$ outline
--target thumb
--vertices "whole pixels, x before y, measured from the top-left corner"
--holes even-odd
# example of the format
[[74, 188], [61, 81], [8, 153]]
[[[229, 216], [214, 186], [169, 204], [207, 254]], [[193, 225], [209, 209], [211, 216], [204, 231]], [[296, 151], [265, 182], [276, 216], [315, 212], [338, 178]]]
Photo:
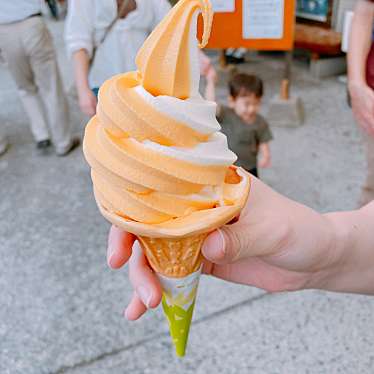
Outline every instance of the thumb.
[[246, 256], [250, 245], [249, 241], [247, 237], [245, 228], [239, 224], [234, 224], [229, 226], [225, 226], [215, 231], [208, 236], [203, 245], [202, 250], [203, 256], [210, 261], [217, 264], [226, 264], [234, 262]]

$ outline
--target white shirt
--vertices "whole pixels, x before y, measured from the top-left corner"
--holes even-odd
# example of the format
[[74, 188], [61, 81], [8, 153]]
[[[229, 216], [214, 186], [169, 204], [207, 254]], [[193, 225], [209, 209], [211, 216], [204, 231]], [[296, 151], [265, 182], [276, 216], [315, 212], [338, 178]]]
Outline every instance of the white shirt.
[[[94, 63], [90, 72], [89, 80], [91, 87], [98, 87], [107, 79], [114, 75], [136, 69], [135, 58], [138, 51], [151, 31], [162, 19], [170, 9], [170, 5], [167, 0], [136, 0], [137, 9], [128, 14], [126, 18], [118, 20], [106, 38], [103, 44], [97, 49]], [[70, 56], [76, 51], [84, 48], [91, 58], [93, 47], [99, 44], [105, 32], [117, 14], [117, 0], [70, 0], [65, 28], [65, 39], [68, 52]]]
[[41, 0], [0, 0], [0, 24], [3, 24], [15, 22], [23, 20], [34, 14], [41, 12]]

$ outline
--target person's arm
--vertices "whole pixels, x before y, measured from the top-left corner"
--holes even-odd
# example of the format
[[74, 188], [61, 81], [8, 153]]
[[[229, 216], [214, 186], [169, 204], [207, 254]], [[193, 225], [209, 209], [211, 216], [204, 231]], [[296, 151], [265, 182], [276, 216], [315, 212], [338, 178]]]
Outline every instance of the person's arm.
[[366, 78], [366, 65], [367, 59], [372, 43], [372, 38], [374, 14], [374, 2], [363, 0], [359, 0], [356, 5], [351, 27], [348, 56], [348, 86], [351, 97], [352, 107], [355, 116], [359, 124], [368, 132], [374, 136], [374, 91], [367, 85]]
[[204, 96], [206, 100], [214, 102], [216, 101], [216, 78], [214, 74], [212, 75], [208, 72], [206, 76], [206, 83], [205, 92]]
[[333, 225], [335, 238], [335, 244], [332, 251], [328, 254], [336, 264], [332, 268], [328, 268], [317, 273], [311, 283], [309, 287], [338, 292], [345, 292], [374, 295], [374, 201], [359, 210], [348, 212], [329, 213], [325, 215]]
[[[204, 52], [200, 50], [199, 52], [200, 64], [200, 72], [202, 76], [206, 78], [206, 83], [204, 95], [205, 99], [209, 101], [216, 102], [216, 86], [218, 78], [216, 71], [210, 59]], [[219, 120], [222, 115], [222, 107], [217, 102], [217, 106], [216, 115]]]
[[259, 167], [262, 168], [267, 168], [271, 166], [271, 155], [269, 143], [261, 143], [259, 146], [259, 152], [260, 156]]
[[65, 27], [65, 39], [67, 50], [73, 61], [74, 76], [78, 94], [80, 107], [83, 112], [89, 116], [95, 115], [97, 101], [95, 96], [91, 90], [88, 81], [90, 61], [93, 52], [94, 44], [94, 7], [91, 0], [71, 0], [68, 4], [68, 12]]
[[271, 155], [269, 143], [273, 138], [273, 135], [270, 129], [270, 127], [265, 118], [258, 114], [258, 120], [260, 123], [257, 132], [258, 139], [259, 145], [259, 153], [260, 159], [258, 165], [261, 168], [266, 168], [271, 166]]
[[75, 82], [78, 94], [79, 101], [79, 105], [82, 112], [89, 116], [95, 115], [96, 111], [97, 100], [89, 85], [88, 77], [89, 73], [90, 61], [88, 53], [86, 49], [81, 49], [74, 52], [73, 55], [73, 61]]
[[[212, 69], [209, 69], [205, 76], [206, 78], [206, 84], [204, 96], [206, 100], [214, 102], [216, 102], [216, 88], [217, 76], [215, 71], [213, 67]], [[220, 120], [221, 120], [222, 114], [222, 106], [218, 103], [217, 102], [216, 117]]]
[[205, 77], [206, 81], [206, 85], [204, 97], [207, 100], [215, 102], [216, 100], [216, 89], [215, 91], [217, 80], [217, 74], [214, 67], [211, 62], [210, 58], [201, 50], [199, 50], [200, 72], [201, 76]]
[[[276, 192], [256, 178], [252, 177], [251, 192], [248, 201], [237, 222], [224, 226], [210, 234], [205, 241], [202, 250], [204, 261], [203, 272], [227, 281], [255, 286], [270, 292], [291, 291], [306, 289], [318, 289], [339, 292], [348, 292], [374, 295], [374, 202], [357, 211], [321, 214]], [[160, 283], [149, 265], [135, 236], [113, 226], [109, 235], [108, 250], [108, 265], [114, 269], [119, 268], [129, 261], [130, 273], [130, 280], [135, 290], [134, 295], [126, 311], [126, 317], [131, 320], [139, 318], [147, 309], [156, 307], [161, 301]]]

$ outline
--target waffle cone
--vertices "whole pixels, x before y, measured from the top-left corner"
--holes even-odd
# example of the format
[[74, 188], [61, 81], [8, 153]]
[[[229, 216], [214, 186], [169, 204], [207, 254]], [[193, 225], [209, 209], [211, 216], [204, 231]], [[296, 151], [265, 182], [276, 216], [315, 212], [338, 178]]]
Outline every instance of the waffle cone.
[[201, 250], [203, 242], [207, 235], [207, 233], [200, 234], [181, 238], [151, 238], [139, 236], [139, 238], [147, 258], [152, 268], [158, 273], [168, 277], [179, 278], [186, 276], [197, 271], [201, 266], [202, 259]]

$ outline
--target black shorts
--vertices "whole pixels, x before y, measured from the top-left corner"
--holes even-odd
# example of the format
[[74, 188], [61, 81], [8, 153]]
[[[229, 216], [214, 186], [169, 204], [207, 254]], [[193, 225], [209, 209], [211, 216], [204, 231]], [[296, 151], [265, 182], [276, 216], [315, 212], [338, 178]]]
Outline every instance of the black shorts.
[[248, 170], [246, 170], [254, 176], [258, 178], [259, 178], [258, 175], [258, 170], [256, 166], [255, 168]]

